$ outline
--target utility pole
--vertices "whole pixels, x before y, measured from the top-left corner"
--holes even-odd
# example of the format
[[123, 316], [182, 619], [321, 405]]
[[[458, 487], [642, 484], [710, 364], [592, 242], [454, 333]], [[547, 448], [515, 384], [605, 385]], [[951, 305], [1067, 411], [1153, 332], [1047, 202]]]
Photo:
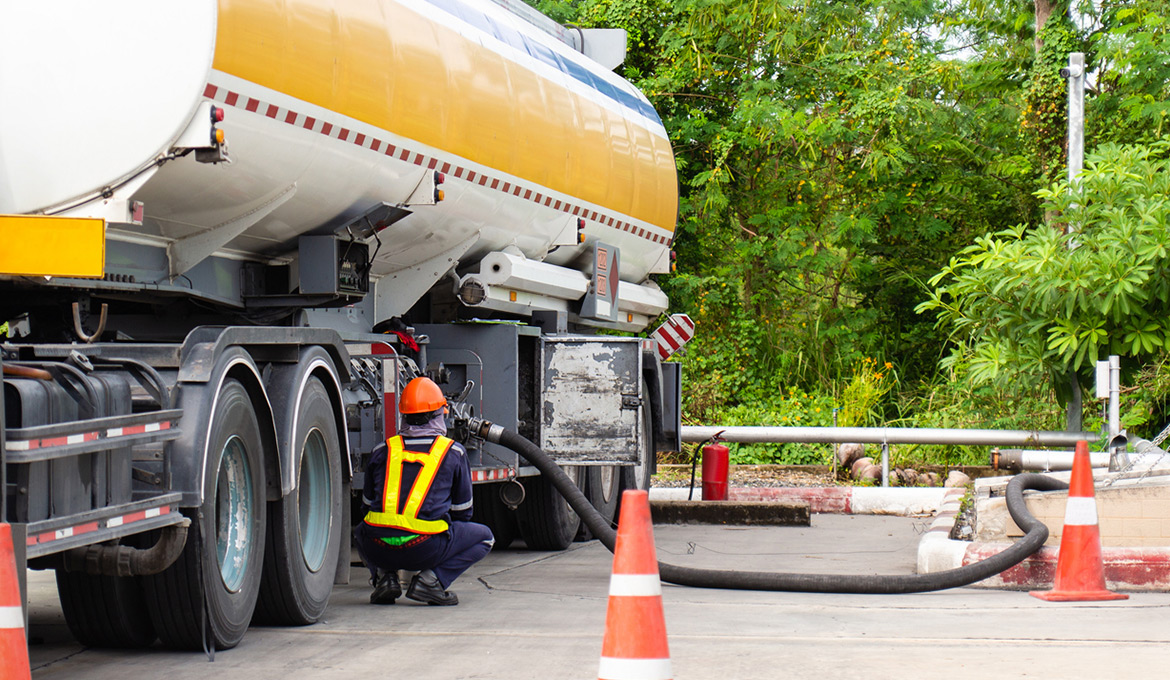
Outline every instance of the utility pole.
[[[1083, 168], [1084, 146], [1084, 87], [1085, 73], [1083, 53], [1070, 53], [1068, 66], [1060, 70], [1060, 75], [1068, 81], [1068, 108], [1067, 161], [1069, 190], [1075, 194], [1079, 192], [1079, 175]], [[1067, 408], [1066, 421], [1068, 431], [1080, 431], [1082, 427], [1082, 395], [1077, 377], [1074, 372], [1070, 379], [1070, 397]], [[1065, 227], [1067, 235], [1076, 231], [1076, 226], [1070, 222]], [[1074, 250], [1077, 246], [1075, 239], [1069, 239], [1069, 248]]]

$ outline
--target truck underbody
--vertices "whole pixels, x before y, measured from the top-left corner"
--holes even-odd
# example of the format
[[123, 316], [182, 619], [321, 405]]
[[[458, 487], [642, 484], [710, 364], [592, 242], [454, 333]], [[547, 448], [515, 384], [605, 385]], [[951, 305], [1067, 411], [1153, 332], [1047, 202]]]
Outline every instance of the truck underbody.
[[[660, 362], [651, 340], [568, 332], [565, 314], [535, 314], [536, 325], [510, 320], [421, 323], [381, 335], [302, 326], [197, 326], [180, 342], [118, 342], [121, 314], [106, 314], [104, 330], [86, 334], [93, 342], [33, 342], [17, 337], [3, 345], [5, 512], [15, 529], [20, 556], [32, 569], [55, 568], [68, 623], [80, 640], [93, 645], [140, 646], [160, 637], [169, 647], [198, 648], [210, 640], [220, 649], [236, 645], [252, 620], [289, 625], [312, 623], [323, 614], [333, 583], [349, 575], [349, 528], [360, 515], [359, 490], [368, 453], [398, 429], [397, 395], [411, 378], [426, 374], [440, 383], [452, 405], [450, 432], [467, 447], [472, 465], [476, 520], [490, 525], [500, 546], [522, 538], [530, 549], [562, 549], [587, 533], [558, 492], [514, 452], [471, 436], [466, 426], [471, 417], [486, 418], [522, 433], [559, 459], [603, 516], [613, 519], [622, 489], [647, 486], [657, 451], [679, 448], [679, 365]], [[65, 333], [58, 321], [35, 313], [24, 318], [23, 329]], [[175, 334], [156, 318], [157, 334]], [[114, 298], [120, 311], [134, 306]]]

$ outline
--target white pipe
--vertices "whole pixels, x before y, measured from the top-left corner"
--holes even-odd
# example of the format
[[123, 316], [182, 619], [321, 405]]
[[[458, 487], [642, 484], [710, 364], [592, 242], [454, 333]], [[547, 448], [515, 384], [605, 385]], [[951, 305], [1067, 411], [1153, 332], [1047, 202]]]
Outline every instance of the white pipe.
[[1109, 390], [1108, 413], [1108, 424], [1109, 440], [1112, 441], [1120, 432], [1119, 398], [1120, 390], [1120, 364], [1118, 355], [1110, 355], [1108, 359], [1109, 365]]
[[[518, 252], [498, 251], [487, 254], [480, 262], [478, 272], [463, 276], [459, 281], [460, 299], [466, 305], [525, 315], [535, 310], [573, 311], [568, 304], [581, 299], [588, 290], [590, 278], [580, 271], [527, 258]], [[617, 302], [619, 317], [615, 323], [608, 324], [585, 319], [576, 319], [579, 323], [619, 328], [623, 330], [640, 330], [669, 306], [669, 300], [653, 281], [639, 284], [620, 281], [618, 289]]]
[[[1052, 451], [1009, 449], [997, 449], [991, 453], [991, 465], [995, 468], [1013, 471], [1024, 470], [1057, 471], [1071, 470], [1073, 463], [1075, 452], [1069, 451]], [[1089, 454], [1091, 468], [1104, 468], [1108, 466], [1110, 456], [1109, 452], [1094, 451]]]

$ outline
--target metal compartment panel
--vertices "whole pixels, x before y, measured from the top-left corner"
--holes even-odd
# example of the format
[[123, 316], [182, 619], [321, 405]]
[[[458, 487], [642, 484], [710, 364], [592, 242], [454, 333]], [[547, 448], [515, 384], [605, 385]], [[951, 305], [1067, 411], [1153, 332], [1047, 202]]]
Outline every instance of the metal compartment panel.
[[544, 337], [541, 348], [542, 394], [540, 401], [540, 446], [558, 461], [585, 464], [635, 463], [642, 448], [643, 427], [642, 358], [639, 339], [607, 336], [573, 337]]

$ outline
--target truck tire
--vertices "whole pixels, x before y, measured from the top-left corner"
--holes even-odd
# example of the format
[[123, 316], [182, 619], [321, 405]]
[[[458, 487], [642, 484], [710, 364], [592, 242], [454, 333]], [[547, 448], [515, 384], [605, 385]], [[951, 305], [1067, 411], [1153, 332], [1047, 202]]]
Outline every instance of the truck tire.
[[[517, 509], [516, 514], [520, 534], [530, 550], [562, 550], [570, 546], [577, 534], [581, 520], [551, 483], [542, 476], [525, 478], [523, 482], [526, 492], [525, 500]], [[566, 467], [565, 472], [580, 488], [584, 480], [584, 468], [578, 467]]]
[[615, 526], [616, 516], [622, 490], [622, 476], [627, 467], [617, 466], [588, 466], [586, 474], [585, 496], [607, 523]]
[[318, 378], [307, 380], [296, 414], [296, 432], [293, 440], [300, 449], [296, 459], [297, 483], [293, 491], [279, 500], [269, 503], [263, 575], [253, 622], [274, 625], [305, 625], [317, 622], [327, 608], [338, 564], [338, 553], [343, 535], [348, 539], [348, 529], [341, 526], [343, 497], [337, 425], [329, 395]]
[[138, 578], [86, 574], [57, 569], [56, 576], [59, 599], [68, 627], [78, 642], [87, 647], [138, 648], [151, 646], [157, 636], [144, 601], [142, 589]]
[[239, 643], [248, 628], [258, 596], [262, 570], [265, 527], [265, 471], [259, 421], [246, 389], [237, 381], [229, 378], [222, 385], [210, 417], [203, 504], [194, 513], [183, 553], [170, 568], [155, 576], [144, 577], [146, 602], [162, 644], [170, 648], [196, 650], [213, 644], [216, 649], [230, 649]]
[[473, 514], [472, 521], [486, 525], [491, 529], [495, 540], [494, 549], [501, 549], [509, 547], [517, 537], [518, 531], [516, 513], [504, 504], [499, 495], [500, 483], [473, 485]]

